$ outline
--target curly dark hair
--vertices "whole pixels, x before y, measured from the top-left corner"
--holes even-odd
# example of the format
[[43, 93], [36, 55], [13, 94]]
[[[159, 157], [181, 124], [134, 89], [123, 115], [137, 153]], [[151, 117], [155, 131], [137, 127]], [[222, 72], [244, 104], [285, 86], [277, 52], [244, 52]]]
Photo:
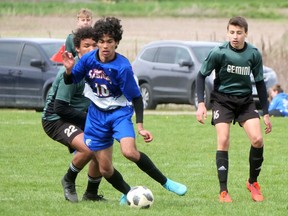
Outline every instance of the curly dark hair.
[[87, 27], [79, 28], [74, 34], [73, 42], [75, 47], [80, 48], [81, 40], [86, 39], [90, 39], [90, 38], [94, 40], [95, 42], [97, 41], [96, 38], [95, 30], [94, 28], [89, 26], [90, 27]]
[[98, 42], [105, 34], [106, 34], [113, 38], [116, 42], [120, 42], [120, 41], [122, 38], [123, 31], [122, 26], [120, 23], [121, 20], [118, 19], [114, 17], [105, 17], [101, 19], [100, 19], [94, 24], [94, 28], [96, 32], [96, 38]]

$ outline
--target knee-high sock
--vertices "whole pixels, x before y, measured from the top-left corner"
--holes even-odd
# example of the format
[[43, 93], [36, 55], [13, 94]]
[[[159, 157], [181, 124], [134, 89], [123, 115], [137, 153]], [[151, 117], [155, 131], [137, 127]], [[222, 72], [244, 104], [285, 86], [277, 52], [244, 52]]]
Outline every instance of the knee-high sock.
[[217, 168], [218, 176], [220, 187], [220, 192], [225, 191], [225, 190], [228, 191], [227, 183], [228, 179], [228, 170], [229, 166], [228, 155], [228, 151], [217, 151], [216, 154], [216, 164]]
[[121, 174], [114, 168], [114, 171], [111, 177], [110, 178], [106, 178], [107, 181], [116, 189], [126, 195], [129, 191], [131, 187], [125, 182]]
[[68, 170], [67, 171], [67, 172], [64, 177], [66, 181], [72, 182], [75, 183], [76, 178], [78, 174], [81, 170], [82, 169], [77, 168], [72, 162], [69, 166]]
[[102, 176], [94, 178], [88, 175], [88, 182], [86, 192], [93, 194], [97, 194], [96, 195], [98, 194], [98, 190], [100, 183], [102, 179]]
[[252, 146], [251, 145], [249, 157], [250, 171], [249, 182], [252, 183], [257, 181], [257, 177], [259, 176], [261, 169], [262, 164], [264, 160], [263, 153], [264, 148], [263, 147], [259, 148], [256, 148]]
[[151, 160], [145, 153], [141, 152], [140, 153], [140, 157], [139, 161], [136, 162], [136, 165], [143, 171], [156, 181], [163, 185], [166, 183], [167, 179], [162, 173], [154, 164]]

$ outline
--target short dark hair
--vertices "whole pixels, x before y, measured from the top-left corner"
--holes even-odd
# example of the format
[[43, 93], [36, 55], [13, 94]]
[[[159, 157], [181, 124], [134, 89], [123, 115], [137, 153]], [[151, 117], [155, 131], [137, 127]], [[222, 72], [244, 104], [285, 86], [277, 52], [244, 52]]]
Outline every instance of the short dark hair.
[[118, 19], [114, 17], [105, 17], [101, 19], [100, 19], [94, 24], [94, 28], [96, 32], [96, 36], [97, 42], [106, 34], [113, 38], [116, 42], [120, 42], [120, 41], [122, 38], [123, 31], [122, 26], [120, 23], [121, 20]]
[[244, 29], [247, 34], [248, 30], [248, 24], [245, 18], [240, 16], [236, 16], [236, 17], [231, 18], [228, 23], [227, 28], [228, 31], [229, 25], [231, 25], [238, 26], [244, 28]]
[[81, 40], [86, 39], [90, 39], [90, 38], [94, 40], [96, 43], [95, 30], [93, 27], [89, 26], [86, 27], [80, 28], [74, 33], [74, 35], [73, 42], [75, 47], [80, 48], [81, 42]]

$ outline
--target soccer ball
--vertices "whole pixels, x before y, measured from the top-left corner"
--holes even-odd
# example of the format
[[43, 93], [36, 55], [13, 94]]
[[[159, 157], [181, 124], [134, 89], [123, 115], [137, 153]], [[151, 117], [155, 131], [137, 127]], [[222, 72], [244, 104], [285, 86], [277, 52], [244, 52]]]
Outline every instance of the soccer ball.
[[146, 209], [150, 207], [153, 203], [154, 201], [154, 197], [152, 192], [151, 191], [151, 190], [144, 186], [134, 186], [136, 187], [132, 187], [130, 191], [128, 192], [127, 197], [127, 201], [129, 206], [135, 208], [139, 208]]

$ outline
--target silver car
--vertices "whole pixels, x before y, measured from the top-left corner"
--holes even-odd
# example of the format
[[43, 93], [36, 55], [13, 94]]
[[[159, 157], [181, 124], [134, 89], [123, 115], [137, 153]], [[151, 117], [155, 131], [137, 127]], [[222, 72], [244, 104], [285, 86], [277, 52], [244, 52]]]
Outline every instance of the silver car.
[[[144, 107], [146, 109], [155, 109], [158, 104], [165, 104], [169, 103], [182, 104], [189, 104], [193, 105], [197, 108], [198, 103], [196, 91], [196, 78], [202, 64], [202, 63], [208, 55], [211, 49], [220, 44], [219, 42], [189, 41], [165, 40], [148, 43], [141, 51], [140, 51], [132, 65], [134, 72], [138, 79], [141, 92], [143, 97]], [[214, 72], [208, 77], [206, 78], [205, 89], [205, 100], [206, 106], [209, 110], [211, 108], [210, 95], [213, 88]], [[267, 89], [277, 83], [277, 77], [275, 72], [270, 68], [264, 66], [264, 76]], [[253, 77], [251, 77], [253, 88], [253, 94], [256, 101], [256, 105], [260, 110], [260, 107]]]

